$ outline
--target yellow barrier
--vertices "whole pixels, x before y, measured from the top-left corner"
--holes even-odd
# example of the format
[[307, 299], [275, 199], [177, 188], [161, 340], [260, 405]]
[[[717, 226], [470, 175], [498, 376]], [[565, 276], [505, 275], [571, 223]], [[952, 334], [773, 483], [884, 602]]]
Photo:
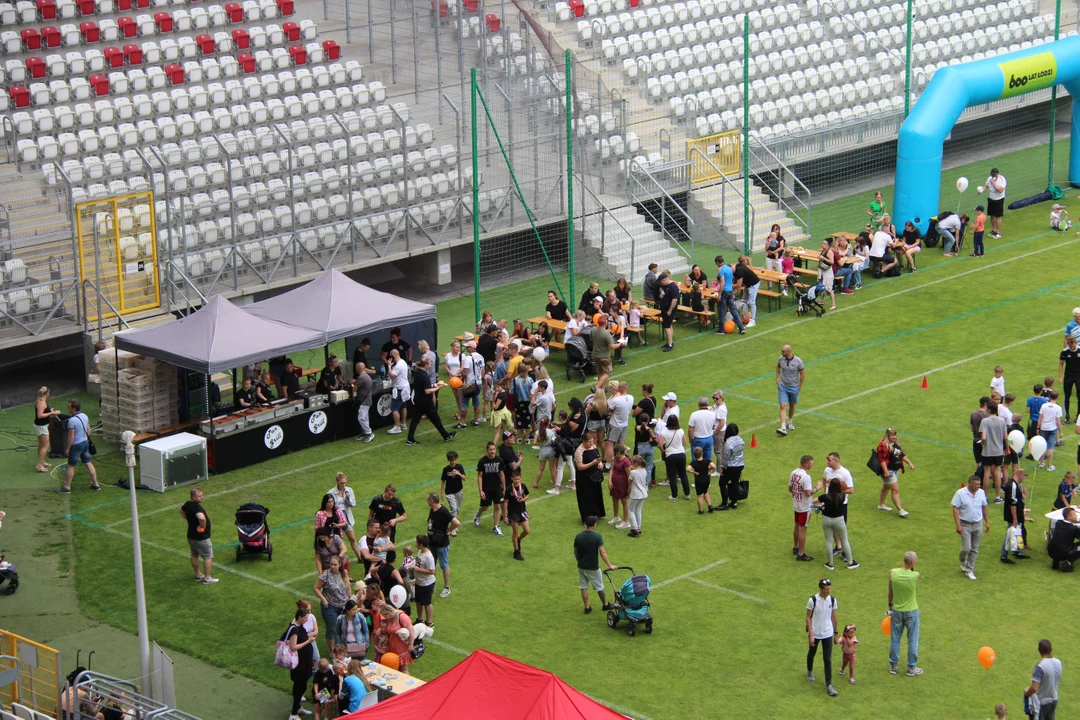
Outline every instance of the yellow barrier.
[[[59, 717], [60, 665], [59, 652], [52, 648], [4, 630], [0, 630], [0, 654], [19, 658], [21, 681], [19, 685], [13, 684], [0, 688], [0, 706], [9, 706], [15, 702], [52, 717]], [[0, 671], [11, 669], [14, 664], [9, 661], [0, 660]]]
[[[694, 140], [687, 141], [687, 156], [693, 164], [692, 182], [704, 182], [720, 178], [720, 174], [715, 171], [718, 169], [729, 177], [739, 174], [741, 170], [741, 134], [736, 130]], [[696, 149], [709, 160], [707, 161], [692, 151]]]
[[[84, 202], [76, 205], [76, 223], [81, 279], [93, 281], [101, 295], [118, 313], [128, 313], [160, 307], [160, 296], [155, 209], [153, 192], [141, 192], [107, 199]], [[97, 315], [110, 316], [115, 314], [103, 300], [98, 308], [97, 294], [91, 291], [87, 295], [94, 300], [87, 303], [86, 312], [88, 321], [97, 321]]]

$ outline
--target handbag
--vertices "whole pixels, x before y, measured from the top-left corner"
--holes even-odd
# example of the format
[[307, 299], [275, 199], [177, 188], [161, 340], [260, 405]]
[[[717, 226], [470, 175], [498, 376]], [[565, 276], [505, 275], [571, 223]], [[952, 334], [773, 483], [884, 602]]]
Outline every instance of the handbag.
[[738, 483], [738, 500], [745, 500], [748, 498], [749, 490], [749, 480], [740, 480]]
[[287, 669], [295, 669], [299, 663], [298, 652], [289, 647], [288, 638], [292, 631], [292, 625], [286, 631], [282, 638], [277, 641], [274, 662], [276, 666]]
[[357, 659], [365, 657], [367, 652], [367, 643], [346, 642], [345, 644], [346, 654], [348, 654], [350, 658]]
[[471, 398], [476, 396], [480, 393], [480, 389], [477, 383], [473, 382], [465, 384], [462, 388], [462, 395], [466, 398]]
[[80, 419], [80, 421], [83, 425], [86, 433], [88, 444], [88, 451], [91, 456], [97, 455], [97, 448], [94, 442], [90, 436], [89, 430], [84, 420]]
[[876, 448], [871, 451], [870, 457], [866, 464], [869, 469], [880, 477], [882, 473], [882, 467]]
[[413, 659], [418, 659], [426, 652], [426, 647], [423, 639], [416, 639], [410, 654]]

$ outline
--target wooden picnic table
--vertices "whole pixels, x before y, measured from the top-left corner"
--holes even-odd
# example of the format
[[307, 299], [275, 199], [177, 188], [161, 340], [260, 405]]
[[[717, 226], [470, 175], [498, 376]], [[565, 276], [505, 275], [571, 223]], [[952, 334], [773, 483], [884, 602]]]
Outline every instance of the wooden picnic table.
[[858, 235], [856, 233], [842, 231], [838, 232], [835, 232], [830, 235], [835, 240], [845, 239], [849, 242], [853, 242], [857, 239]]
[[387, 696], [395, 696], [420, 687], [427, 684], [422, 680], [402, 671], [393, 669], [375, 662], [367, 662], [361, 668], [369, 684], [380, 692], [380, 697]]
[[[793, 247], [792, 250], [796, 257], [813, 262], [820, 262], [820, 251], [812, 250], [799, 247]], [[849, 256], [845, 256], [841, 261], [841, 265], [848, 265], [854, 263], [858, 258], [853, 255]], [[794, 268], [797, 272], [801, 270], [805, 271], [803, 274], [810, 272], [816, 275], [816, 271], [806, 269]]]

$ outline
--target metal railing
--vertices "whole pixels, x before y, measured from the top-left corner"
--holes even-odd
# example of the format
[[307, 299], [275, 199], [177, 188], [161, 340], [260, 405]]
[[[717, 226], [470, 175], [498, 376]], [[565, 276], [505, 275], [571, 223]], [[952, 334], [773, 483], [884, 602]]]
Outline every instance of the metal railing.
[[[605, 266], [610, 265], [618, 266], [619, 263], [609, 262], [606, 257], [612, 255], [608, 251], [611, 245], [616, 245], [618, 258], [629, 258], [629, 278], [636, 278], [636, 236], [623, 225], [604, 202], [583, 182], [577, 183], [582, 189], [582, 197], [581, 214], [577, 216], [582, 226], [582, 243], [588, 246], [589, 218], [598, 219], [599, 227], [600, 257]], [[598, 209], [588, 210], [590, 199]], [[622, 230], [622, 238], [616, 230]], [[613, 223], [615, 227], [608, 228]], [[629, 243], [623, 238], [629, 238]]]
[[[746, 197], [739, 185], [726, 175], [720, 167], [716, 165], [708, 155], [697, 148], [692, 147], [688, 156], [688, 161], [704, 164], [719, 179], [701, 183], [689, 183], [688, 189], [702, 191], [720, 186], [720, 215], [721, 227], [717, 229], [719, 234], [725, 234], [737, 238], [738, 232], [743, 228], [741, 216], [737, 220], [729, 215], [729, 211], [737, 207], [742, 213], [749, 212], [750, 216], [750, 227], [755, 228], [755, 207], [746, 201]], [[748, 238], [744, 238], [743, 252], [752, 246]], [[734, 197], [729, 201], [728, 196], [730, 190], [734, 193]]]
[[[694, 221], [680, 203], [673, 198], [664, 185], [654, 174], [652, 170], [671, 176], [679, 183], [678, 187], [685, 187], [686, 180], [690, 175], [691, 164], [687, 161], [671, 163], [649, 169], [634, 160], [627, 164], [628, 170], [626, 176], [628, 200], [643, 213], [653, 226], [687, 258], [691, 265], [694, 263]], [[688, 252], [683, 243], [688, 238], [691, 246]], [[675, 226], [681, 229], [681, 237], [672, 230]], [[659, 212], [653, 210], [652, 202], [659, 204]]]
[[[812, 198], [811, 191], [783, 161], [766, 145], [762, 144], [751, 138], [747, 150], [750, 172], [752, 181], [762, 187], [779, 207], [802, 228], [807, 235], [811, 235], [811, 212]], [[761, 158], [755, 151], [755, 147], [764, 151], [769, 157]], [[775, 173], [774, 179], [770, 179], [770, 173]]]

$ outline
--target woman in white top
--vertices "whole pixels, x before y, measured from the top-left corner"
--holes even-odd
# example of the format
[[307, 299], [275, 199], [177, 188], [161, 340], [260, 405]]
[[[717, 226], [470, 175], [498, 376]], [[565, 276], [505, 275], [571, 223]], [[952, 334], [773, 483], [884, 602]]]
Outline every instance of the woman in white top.
[[[727, 424], [728, 412], [723, 391], [718, 388], [712, 395], [713, 404], [710, 409], [712, 410], [715, 416], [715, 422], [713, 431], [714, 455], [718, 458], [724, 443], [725, 433], [725, 429]], [[721, 465], [718, 461], [717, 466]]]
[[579, 334], [586, 324], [586, 315], [583, 310], [577, 310], [568, 322], [566, 326], [564, 337], [564, 344], [571, 337]]
[[678, 415], [669, 415], [666, 420], [664, 428], [658, 432], [658, 445], [662, 449], [671, 493], [670, 501], [678, 501], [678, 483], [681, 479], [685, 499], [690, 500], [690, 489], [687, 471], [686, 450], [688, 443], [685, 432], [680, 428]]
[[[449, 352], [444, 355], [444, 364], [449, 378], [459, 377], [464, 383], [463, 364], [465, 358], [461, 353], [459, 341], [455, 339], [451, 344]], [[465, 428], [464, 422], [467, 418], [467, 404], [463, 404], [463, 399], [460, 387], [450, 387], [456, 402], [456, 407], [458, 411], [454, 416], [457, 421], [456, 428]]]

